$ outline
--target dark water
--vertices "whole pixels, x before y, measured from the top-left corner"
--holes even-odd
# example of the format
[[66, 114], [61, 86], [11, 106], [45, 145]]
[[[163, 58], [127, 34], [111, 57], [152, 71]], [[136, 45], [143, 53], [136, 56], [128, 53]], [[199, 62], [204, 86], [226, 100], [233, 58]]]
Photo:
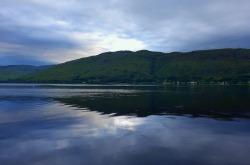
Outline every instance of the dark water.
[[191, 87], [117, 86], [68, 86], [10, 85], [1, 84], [0, 89], [0, 165], [80, 165], [105, 164], [110, 165], [151, 164], [176, 165], [180, 164], [191, 165], [197, 164], [208, 165], [250, 165], [250, 87], [244, 86], [197, 86]]

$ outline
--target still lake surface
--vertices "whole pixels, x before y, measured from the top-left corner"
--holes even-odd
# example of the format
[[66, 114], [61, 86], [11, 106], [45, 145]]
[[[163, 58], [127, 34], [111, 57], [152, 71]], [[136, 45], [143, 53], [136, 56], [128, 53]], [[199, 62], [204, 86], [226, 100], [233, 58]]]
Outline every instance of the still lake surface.
[[93, 165], [97, 164], [118, 165], [135, 165], [140, 164], [145, 165], [149, 164], [176, 165], [180, 164], [191, 165], [195, 164], [210, 165], [250, 165], [250, 86], [198, 86], [180, 87], [140, 86], [122, 86], [116, 85], [112, 86], [78, 85], [48, 85], [26, 84], [0, 84], [0, 165]]

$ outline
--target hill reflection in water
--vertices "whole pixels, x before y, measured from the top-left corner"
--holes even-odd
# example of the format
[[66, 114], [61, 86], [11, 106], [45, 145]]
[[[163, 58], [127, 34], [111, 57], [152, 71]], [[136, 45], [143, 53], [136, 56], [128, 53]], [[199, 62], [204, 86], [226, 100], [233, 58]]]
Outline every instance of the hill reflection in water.
[[151, 115], [176, 115], [180, 116], [184, 115], [194, 117], [207, 117], [221, 119], [244, 118], [250, 118], [249, 88], [235, 87], [237, 88], [217, 87], [192, 88], [188, 87], [181, 87], [179, 88], [175, 88], [143, 90], [139, 90], [133, 93], [105, 93], [105, 95], [96, 95], [91, 97], [79, 96], [52, 98], [57, 101], [74, 107], [83, 108], [93, 111], [97, 111], [106, 114], [112, 114], [116, 116], [129, 115], [141, 117], [145, 117]]
[[249, 153], [250, 149], [250, 122], [249, 118], [250, 106], [250, 96], [249, 87], [232, 86], [161, 87], [153, 86], [149, 87], [115, 86], [62, 86], [10, 85], [0, 86], [0, 165], [7, 165], [81, 165], [85, 164], [90, 165], [104, 164], [133, 165], [141, 164], [146, 165], [164, 165], [168, 164], [179, 165], [189, 165], [200, 164], [204, 165], [227, 164], [248, 165], [250, 161]]

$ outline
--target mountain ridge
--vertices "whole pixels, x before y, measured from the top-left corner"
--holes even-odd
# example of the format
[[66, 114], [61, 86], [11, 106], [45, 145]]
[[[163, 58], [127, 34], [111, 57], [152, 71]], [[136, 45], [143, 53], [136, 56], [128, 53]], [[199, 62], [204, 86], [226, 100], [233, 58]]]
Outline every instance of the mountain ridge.
[[53, 65], [43, 65], [39, 66], [27, 65], [6, 65], [4, 66], [0, 66], [0, 81], [7, 81], [11, 80], [16, 79], [24, 75], [36, 72], [41, 70], [46, 69], [52, 66]]
[[33, 83], [37, 82], [42, 83], [151, 83], [174, 82], [189, 82], [193, 81], [198, 82], [219, 82], [223, 81], [234, 82], [248, 82], [250, 78], [250, 49], [233, 49], [230, 48], [226, 49], [202, 50], [188, 52], [178, 52], [166, 53], [143, 50], [134, 52], [130, 51], [104, 52], [98, 55], [78, 59], [59, 64], [44, 70], [34, 73], [22, 76], [14, 81], [18, 82], [24, 82]]

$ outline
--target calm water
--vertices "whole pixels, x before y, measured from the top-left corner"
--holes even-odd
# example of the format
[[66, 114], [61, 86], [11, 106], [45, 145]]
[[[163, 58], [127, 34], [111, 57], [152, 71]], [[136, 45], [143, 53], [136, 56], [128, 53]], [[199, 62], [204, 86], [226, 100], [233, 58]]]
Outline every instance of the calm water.
[[46, 85], [18, 85], [0, 84], [0, 165], [80, 165], [105, 164], [109, 165], [152, 164], [174, 165], [183, 164], [222, 165], [249, 165], [250, 161], [250, 87], [236, 86], [173, 87], [137, 86], [91, 86], [69, 85], [65, 86], [59, 85], [54, 86]]

